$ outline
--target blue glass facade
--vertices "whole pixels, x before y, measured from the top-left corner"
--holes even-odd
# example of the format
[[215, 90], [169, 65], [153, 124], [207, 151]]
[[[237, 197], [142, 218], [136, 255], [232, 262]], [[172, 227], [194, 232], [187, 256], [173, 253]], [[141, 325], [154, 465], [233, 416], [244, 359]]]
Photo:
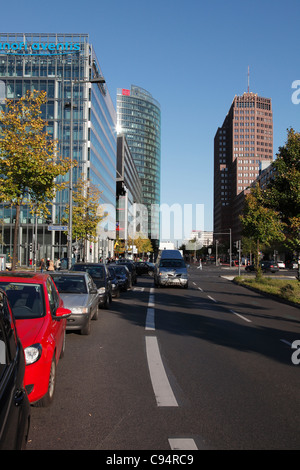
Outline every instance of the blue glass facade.
[[147, 207], [148, 213], [148, 230], [149, 238], [154, 239], [159, 239], [159, 210], [154, 210], [154, 208], [160, 205], [160, 173], [161, 151], [161, 113], [159, 103], [154, 99], [150, 93], [139, 87], [132, 85], [130, 90], [122, 89], [117, 89], [117, 132], [125, 135], [142, 184], [142, 188], [143, 204]]
[[[73, 184], [82, 175], [101, 191], [100, 205], [109, 205], [111, 215], [115, 211], [116, 195], [116, 113], [106, 84], [90, 83], [89, 80], [103, 75], [97, 58], [87, 34], [74, 34], [0, 33], [0, 107], [5, 108], [4, 98], [17, 100], [29, 90], [43, 90], [47, 92], [48, 103], [42, 109], [42, 117], [47, 120], [49, 134], [58, 141], [58, 150], [61, 156], [71, 157], [71, 140], [73, 140], [72, 158], [78, 162], [73, 171]], [[57, 258], [66, 254], [67, 246], [66, 236], [61, 232], [49, 232], [44, 220], [38, 220], [38, 241], [39, 249], [38, 258], [44, 257]], [[31, 256], [29, 249], [33, 234], [32, 219], [26, 207], [23, 207], [20, 228], [20, 263], [27, 265]], [[11, 252], [12, 246], [12, 232], [14, 213], [14, 208], [4, 204], [0, 208], [0, 218], [6, 220], [2, 230], [2, 251]], [[69, 191], [65, 190], [58, 193], [52, 209], [52, 223], [59, 224], [64, 214], [65, 206], [69, 201]], [[114, 218], [106, 223], [105, 238], [114, 237]], [[69, 173], [63, 179], [69, 181]], [[99, 253], [94, 252], [96, 260]]]

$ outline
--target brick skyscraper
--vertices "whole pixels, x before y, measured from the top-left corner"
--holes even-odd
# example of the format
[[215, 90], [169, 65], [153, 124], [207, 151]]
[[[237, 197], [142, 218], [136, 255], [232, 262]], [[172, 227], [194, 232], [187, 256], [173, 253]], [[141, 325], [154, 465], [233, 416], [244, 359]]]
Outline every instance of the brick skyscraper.
[[241, 96], [235, 96], [222, 126], [218, 128], [214, 140], [214, 233], [232, 230], [233, 241], [236, 235], [241, 236], [237, 233], [239, 208], [239, 195], [244, 192], [257, 177], [260, 171], [273, 161], [273, 119], [271, 99], [260, 97], [256, 94], [251, 92], [246, 92]]

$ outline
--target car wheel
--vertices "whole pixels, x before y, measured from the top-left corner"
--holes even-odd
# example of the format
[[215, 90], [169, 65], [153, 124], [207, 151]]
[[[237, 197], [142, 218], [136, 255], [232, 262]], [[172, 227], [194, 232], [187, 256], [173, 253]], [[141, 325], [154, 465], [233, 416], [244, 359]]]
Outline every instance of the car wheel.
[[99, 306], [96, 307], [98, 308], [96, 308], [92, 319], [94, 320], [98, 320], [99, 314]]
[[47, 393], [38, 401], [35, 405], [39, 407], [45, 407], [49, 406], [52, 402], [54, 397], [56, 382], [56, 368], [55, 355], [53, 355], [53, 356], [50, 369], [48, 387]]
[[86, 324], [80, 331], [81, 335], [89, 335], [91, 331], [91, 318], [90, 315]]

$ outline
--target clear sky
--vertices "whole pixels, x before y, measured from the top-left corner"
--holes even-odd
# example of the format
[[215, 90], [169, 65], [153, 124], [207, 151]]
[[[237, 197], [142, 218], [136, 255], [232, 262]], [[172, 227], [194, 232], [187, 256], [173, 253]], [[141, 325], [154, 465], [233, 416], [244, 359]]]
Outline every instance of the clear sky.
[[250, 91], [272, 99], [274, 126], [274, 157], [280, 146], [284, 145], [289, 127], [300, 130], [300, 105], [292, 104], [292, 83], [300, 78], [300, 0], [212, 0], [208, 1], [198, 0], [85, 0], [54, 0], [44, 3], [39, 0], [16, 0], [1, 4], [1, 32], [88, 33], [94, 47], [112, 99], [115, 104], [117, 88], [129, 88], [133, 84], [146, 89], [161, 103], [162, 123], [161, 183], [161, 204], [204, 204], [204, 230], [213, 230], [213, 141], [217, 128], [221, 126], [235, 95], [240, 95], [247, 91], [247, 73], [250, 66]]

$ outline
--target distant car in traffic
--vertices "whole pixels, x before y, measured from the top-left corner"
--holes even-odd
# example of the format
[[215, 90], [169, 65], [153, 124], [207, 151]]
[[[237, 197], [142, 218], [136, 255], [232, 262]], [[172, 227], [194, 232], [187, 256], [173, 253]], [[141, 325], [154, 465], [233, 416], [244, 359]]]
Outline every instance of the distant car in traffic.
[[281, 269], [285, 269], [285, 267], [286, 267], [284, 262], [280, 260], [278, 260], [277, 263], [278, 268]]
[[84, 271], [88, 273], [92, 278], [98, 290], [99, 298], [99, 307], [104, 308], [108, 308], [112, 300], [112, 288], [107, 265], [100, 263], [91, 263], [76, 263], [72, 266], [70, 271]]
[[25, 272], [0, 273], [0, 286], [7, 294], [16, 323], [17, 331], [24, 349], [26, 364], [24, 382], [30, 403], [34, 403], [39, 406], [48, 406], [53, 402], [56, 382], [56, 370], [60, 357], [64, 355], [66, 322], [72, 311], [64, 308], [64, 304], [49, 274]]
[[97, 320], [98, 316], [99, 296], [97, 288], [91, 276], [86, 272], [71, 272], [61, 272], [51, 272], [51, 276], [53, 279], [63, 301], [65, 306], [71, 310], [71, 314], [68, 319], [67, 324], [67, 330], [80, 330], [81, 335], [88, 335], [91, 331], [91, 319]]
[[255, 266], [256, 265], [253, 264], [245, 266], [245, 271], [250, 272], [251, 272], [255, 271]]
[[131, 281], [132, 285], [138, 284], [137, 283], [137, 274], [135, 266], [135, 264], [132, 260], [124, 259], [121, 258], [121, 259], [116, 260], [115, 263], [119, 265], [119, 264], [124, 265], [127, 267], [130, 272], [131, 276]]
[[263, 272], [265, 272], [269, 271], [273, 273], [274, 273], [280, 270], [279, 269], [277, 263], [273, 261], [262, 261], [261, 264], [261, 268]]
[[28, 438], [30, 423], [30, 406], [28, 397], [24, 385], [25, 363], [24, 351], [20, 340], [18, 336], [15, 321], [6, 295], [3, 290], [0, 290], [0, 450], [20, 450], [25, 449]]
[[121, 288], [120, 287], [120, 283], [116, 273], [116, 271], [114, 267], [110, 265], [108, 265], [109, 278], [111, 283], [111, 294], [113, 298], [119, 298], [120, 296], [120, 292]]
[[131, 274], [129, 270], [125, 264], [110, 264], [110, 266], [114, 266], [116, 275], [119, 282], [120, 288], [121, 291], [125, 291], [132, 288]]

